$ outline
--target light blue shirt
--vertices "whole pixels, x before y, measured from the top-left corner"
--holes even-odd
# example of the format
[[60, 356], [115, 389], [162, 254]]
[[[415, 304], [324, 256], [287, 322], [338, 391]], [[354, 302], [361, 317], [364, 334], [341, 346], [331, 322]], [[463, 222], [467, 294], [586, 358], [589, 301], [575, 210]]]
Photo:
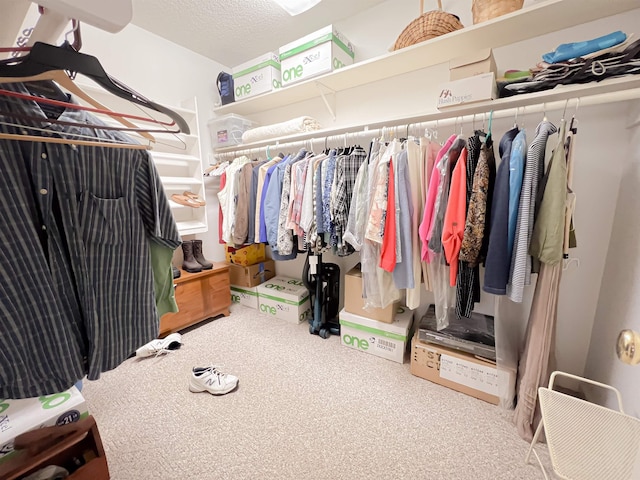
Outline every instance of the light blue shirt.
[[525, 166], [526, 148], [526, 134], [523, 128], [516, 136], [513, 142], [510, 158], [509, 169], [509, 205], [508, 228], [508, 252], [512, 252], [515, 238], [515, 234], [517, 223], [517, 219], [519, 208], [519, 203]]
[[269, 186], [270, 186], [273, 173], [279, 165], [285, 162], [288, 158], [288, 157], [280, 162], [268, 168], [265, 178], [261, 197], [260, 210], [259, 233], [259, 239], [261, 243], [268, 243], [266, 221], [267, 211], [273, 212], [273, 208], [279, 209], [279, 200], [277, 207], [273, 206], [271, 208], [267, 205], [268, 199]]
[[411, 226], [414, 207], [411, 200], [411, 188], [408, 167], [408, 155], [406, 150], [404, 150], [393, 158], [394, 174], [394, 183], [397, 187], [395, 194], [398, 201], [398, 207], [396, 218], [400, 221], [396, 223], [396, 229], [399, 234], [402, 254], [402, 259], [396, 263], [393, 273], [393, 279], [397, 289], [410, 289], [415, 288], [414, 274], [412, 256], [412, 235]]

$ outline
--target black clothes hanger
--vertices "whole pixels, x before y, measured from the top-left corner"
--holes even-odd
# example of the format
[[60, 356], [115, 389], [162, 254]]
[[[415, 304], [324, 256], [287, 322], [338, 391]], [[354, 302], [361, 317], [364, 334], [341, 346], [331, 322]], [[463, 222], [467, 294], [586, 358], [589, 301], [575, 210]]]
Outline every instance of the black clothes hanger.
[[177, 113], [142, 96], [108, 74], [104, 69], [97, 58], [92, 56], [75, 51], [67, 41], [60, 48], [41, 42], [36, 42], [29, 53], [22, 57], [8, 59], [0, 62], [0, 77], [9, 78], [18, 78], [35, 76], [49, 71], [62, 70], [81, 74], [91, 79], [109, 92], [121, 98], [166, 115], [173, 120], [183, 133], [189, 134], [190, 130], [185, 120]]

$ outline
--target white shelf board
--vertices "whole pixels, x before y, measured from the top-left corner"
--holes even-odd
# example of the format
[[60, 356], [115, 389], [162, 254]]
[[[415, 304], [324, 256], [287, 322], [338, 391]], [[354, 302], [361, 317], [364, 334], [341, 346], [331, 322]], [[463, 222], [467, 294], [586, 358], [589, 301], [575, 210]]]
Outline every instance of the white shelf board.
[[194, 163], [199, 163], [200, 161], [198, 158], [190, 156], [184, 155], [179, 155], [165, 154], [157, 153], [152, 151], [151, 153], [155, 164], [158, 166], [185, 167], [188, 167]]
[[208, 228], [206, 223], [198, 221], [183, 221], [181, 222], [176, 222], [177, 227], [179, 232], [181, 236], [207, 232]]
[[408, 117], [373, 119], [365, 124], [355, 124], [274, 138], [256, 142], [217, 149], [215, 153], [227, 153], [262, 147], [269, 145], [273, 148], [278, 144], [315, 139], [344, 134], [367, 128], [372, 130], [402, 124], [414, 124], [477, 114], [487, 113], [492, 110], [497, 111], [546, 104], [549, 109], [554, 109], [553, 102], [563, 102], [569, 99], [585, 99], [593, 97], [591, 104], [624, 101], [628, 100], [630, 95], [636, 98], [640, 98], [640, 75], [608, 79], [601, 82], [595, 82], [584, 84], [561, 86], [551, 90], [502, 98], [491, 101], [480, 102], [448, 108], [446, 110], [430, 112], [423, 115]]
[[184, 209], [189, 208], [193, 208], [188, 206], [177, 203], [171, 200], [169, 200], [169, 204], [171, 209], [174, 210]]
[[201, 185], [202, 181], [200, 178], [182, 177], [173, 177], [161, 176], [161, 180], [164, 185]]
[[216, 116], [231, 113], [243, 115], [253, 114], [314, 98], [320, 95], [317, 83], [322, 85], [323, 90], [340, 91], [443, 63], [469, 52], [485, 48], [495, 48], [536, 37], [638, 8], [640, 4], [639, 0], [548, 0], [524, 9], [475, 25], [393, 52], [371, 59], [265, 94], [219, 107], [215, 110]]
[[[199, 143], [199, 137], [195, 135], [155, 133], [153, 135], [156, 139], [156, 143], [152, 144], [153, 151], [165, 153], [169, 149], [171, 153], [178, 152], [190, 152]], [[187, 153], [182, 155], [188, 155]]]

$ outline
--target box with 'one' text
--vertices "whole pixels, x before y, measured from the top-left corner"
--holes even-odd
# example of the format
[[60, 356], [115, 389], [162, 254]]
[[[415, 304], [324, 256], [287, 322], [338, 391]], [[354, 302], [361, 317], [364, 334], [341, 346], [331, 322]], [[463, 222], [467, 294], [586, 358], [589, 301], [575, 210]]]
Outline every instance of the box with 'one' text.
[[22, 399], [0, 399], [0, 465], [14, 456], [14, 441], [16, 437], [28, 431], [50, 426], [63, 425], [75, 422], [88, 416], [88, 411], [85, 400], [79, 390], [74, 386], [68, 390], [54, 394]]
[[282, 276], [277, 276], [262, 284], [257, 287], [258, 295], [259, 311], [269, 316], [285, 320], [291, 323], [298, 324], [308, 320], [311, 314], [311, 308], [309, 298], [309, 292], [301, 280]]
[[233, 74], [235, 90], [235, 99], [236, 101], [248, 98], [277, 89], [281, 87], [280, 59], [277, 53], [270, 52], [233, 68]]
[[234, 285], [230, 285], [231, 295], [231, 300], [233, 304], [240, 304], [251, 308], [258, 309], [258, 296], [257, 287], [246, 287]]
[[283, 86], [329, 72], [353, 64], [354, 60], [354, 49], [351, 43], [338, 31], [331, 25], [321, 29], [284, 46], [279, 49]]
[[343, 309], [339, 315], [341, 341], [342, 345], [399, 363], [404, 363], [405, 355], [413, 324], [413, 311], [405, 307], [397, 307], [394, 323], [386, 323], [349, 313]]

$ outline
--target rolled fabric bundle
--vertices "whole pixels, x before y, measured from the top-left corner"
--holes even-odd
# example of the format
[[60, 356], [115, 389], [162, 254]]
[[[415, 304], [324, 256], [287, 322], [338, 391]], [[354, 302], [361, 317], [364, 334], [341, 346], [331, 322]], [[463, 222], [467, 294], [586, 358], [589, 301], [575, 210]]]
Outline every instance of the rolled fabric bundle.
[[308, 116], [302, 116], [283, 122], [259, 127], [245, 131], [242, 136], [242, 143], [250, 143], [294, 134], [320, 130], [321, 126], [316, 119]]

